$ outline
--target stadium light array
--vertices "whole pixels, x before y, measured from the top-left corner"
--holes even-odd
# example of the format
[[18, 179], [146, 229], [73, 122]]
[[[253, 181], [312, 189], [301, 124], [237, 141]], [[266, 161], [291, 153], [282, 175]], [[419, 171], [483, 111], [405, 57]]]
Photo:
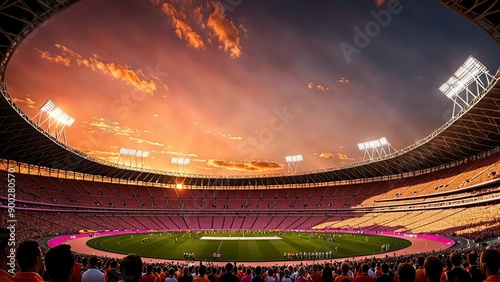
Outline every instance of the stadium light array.
[[360, 143], [357, 144], [359, 150], [364, 151], [364, 158], [365, 160], [367, 156], [369, 159], [373, 159], [379, 157], [384, 157], [391, 153], [392, 149], [394, 152], [395, 150], [390, 144], [387, 138], [385, 137], [381, 137], [381, 138], [374, 140], [364, 142]]
[[190, 163], [190, 159], [188, 158], [181, 158], [173, 157], [172, 156], [171, 161], [172, 164], [187, 165]]
[[[37, 126], [42, 127], [45, 125], [47, 126], [47, 131], [57, 139], [66, 143], [66, 137], [64, 129], [66, 127], [70, 127], [75, 121], [75, 119], [66, 113], [60, 108], [55, 105], [51, 100], [47, 100], [40, 108], [38, 112], [33, 119], [37, 119]], [[42, 117], [45, 113], [47, 116], [42, 121]]]
[[180, 172], [185, 173], [189, 164], [190, 164], [190, 160], [189, 158], [179, 157], [172, 157], [171, 160], [171, 164], [175, 165], [170, 169], [176, 172]]
[[122, 160], [123, 164], [131, 166], [139, 166], [142, 168], [144, 165], [146, 160], [149, 156], [150, 152], [148, 151], [134, 149], [126, 148], [121, 147], [119, 153], [120, 151], [120, 156], [118, 162], [120, 162], [120, 158]]
[[288, 172], [292, 172], [296, 173], [299, 168], [301, 168], [300, 163], [301, 162], [303, 161], [303, 157], [300, 153], [299, 155], [295, 155], [285, 156], [285, 160], [288, 165]]
[[452, 99], [459, 95], [463, 91], [482, 74], [488, 72], [487, 68], [474, 57], [470, 56], [464, 63], [462, 66], [460, 66], [453, 76], [448, 79], [448, 81], [443, 84], [438, 89], [445, 94], [448, 98]]
[[[472, 100], [473, 99], [481, 94], [481, 92], [487, 89], [493, 76], [489, 75], [489, 72], [485, 65], [484, 65], [475, 58], [470, 56], [455, 72], [448, 80], [439, 87], [439, 90], [454, 102], [453, 117], [456, 113], [456, 110], [462, 110], [469, 105]], [[469, 89], [470, 85], [474, 83], [476, 85], [475, 89]]]

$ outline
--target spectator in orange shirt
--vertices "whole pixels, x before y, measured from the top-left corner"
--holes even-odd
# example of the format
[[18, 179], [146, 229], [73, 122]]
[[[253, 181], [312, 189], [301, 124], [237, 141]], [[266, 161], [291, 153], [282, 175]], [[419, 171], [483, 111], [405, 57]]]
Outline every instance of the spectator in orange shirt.
[[146, 274], [145, 274], [140, 278], [140, 282], [160, 282], [157, 277], [153, 272], [153, 265], [149, 264], [148, 264], [146, 268]]
[[359, 276], [355, 278], [355, 282], [374, 282], [375, 280], [371, 275], [370, 276], [368, 272], [370, 268], [371, 267], [367, 264], [365, 262], [362, 266], [362, 274]]
[[424, 265], [425, 259], [423, 256], [419, 256], [417, 259], [417, 266], [416, 273], [415, 282], [427, 282], [427, 278], [425, 272]]
[[354, 277], [349, 275], [350, 266], [347, 262], [343, 262], [341, 265], [341, 271], [342, 273], [335, 278], [335, 282], [341, 282], [345, 279], [347, 279], [351, 282], [354, 282]]
[[199, 274], [199, 276], [194, 278], [193, 281], [194, 282], [210, 282], [210, 281], [205, 274], [206, 274], [207, 270], [206, 266], [202, 265], [201, 264], [198, 270]]
[[25, 241], [19, 245], [16, 251], [16, 259], [20, 268], [19, 272], [12, 276], [12, 280], [15, 282], [44, 282], [43, 278], [38, 274], [42, 269], [43, 262], [41, 249], [36, 241]]

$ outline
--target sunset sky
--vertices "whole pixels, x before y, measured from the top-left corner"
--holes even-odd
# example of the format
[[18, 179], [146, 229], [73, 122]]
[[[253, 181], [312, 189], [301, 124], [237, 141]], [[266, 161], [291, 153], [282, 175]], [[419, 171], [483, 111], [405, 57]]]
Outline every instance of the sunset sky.
[[[495, 73], [500, 64], [500, 51], [495, 41], [465, 19], [437, 3], [429, 0], [377, 3], [371, 0], [327, 1], [224, 0], [220, 2], [202, 1], [125, 0], [119, 1], [83, 0], [41, 26], [22, 43], [8, 65], [6, 79], [8, 92], [28, 116], [34, 117], [48, 98], [77, 121], [65, 130], [68, 145], [92, 156], [112, 162], [131, 163], [119, 156], [120, 147], [150, 151], [143, 167], [167, 171], [214, 175], [269, 174], [290, 172], [284, 156], [301, 154], [304, 158], [297, 170], [308, 171], [339, 166], [363, 161], [363, 152], [358, 149], [357, 143], [386, 137], [395, 149], [402, 149], [425, 137], [450, 119], [453, 104], [438, 89], [471, 54]], [[191, 158], [188, 166], [170, 164], [172, 157]]]

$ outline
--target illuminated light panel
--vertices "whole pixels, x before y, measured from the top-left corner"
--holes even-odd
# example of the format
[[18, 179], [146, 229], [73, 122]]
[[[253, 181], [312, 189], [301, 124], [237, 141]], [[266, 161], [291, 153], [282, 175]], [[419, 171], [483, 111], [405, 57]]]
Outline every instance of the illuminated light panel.
[[301, 155], [294, 155], [290, 156], [285, 156], [285, 160], [287, 163], [298, 162], [303, 161], [303, 156]]
[[452, 99], [456, 97], [461, 92], [467, 88], [469, 84], [470, 84], [475, 80], [482, 74], [488, 71], [486, 67], [476, 59], [474, 57], [470, 56], [464, 63], [463, 65], [459, 67], [455, 73], [443, 84], [439, 88], [440, 91], [445, 94], [448, 98]]
[[387, 145], [389, 145], [388, 139], [385, 137], [383, 137], [378, 139], [364, 142], [360, 143], [357, 144], [359, 150], [363, 150], [372, 149], [380, 147]]
[[55, 108], [55, 104], [50, 100], [48, 100], [41, 106], [40, 111], [42, 111], [48, 113], [49, 113]]
[[190, 159], [188, 158], [182, 158], [172, 157], [171, 159], [171, 163], [176, 164], [184, 165], [188, 165], [190, 163]]

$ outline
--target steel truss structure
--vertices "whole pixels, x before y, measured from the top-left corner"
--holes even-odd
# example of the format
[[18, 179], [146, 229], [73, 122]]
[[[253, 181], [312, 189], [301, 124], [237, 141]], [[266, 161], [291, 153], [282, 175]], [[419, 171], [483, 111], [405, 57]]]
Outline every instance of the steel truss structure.
[[[215, 187], [223, 189], [227, 187], [248, 187], [294, 185], [318, 185], [340, 181], [379, 179], [390, 176], [401, 177], [406, 174], [414, 175], [420, 171], [454, 165], [466, 159], [497, 150], [500, 144], [500, 71], [497, 71], [487, 89], [471, 100], [469, 106], [427, 137], [408, 147], [385, 156], [342, 167], [292, 174], [281, 174], [261, 176], [229, 176], [184, 174], [142, 169], [133, 169], [129, 167], [96, 159], [65, 145], [31, 121], [10, 98], [4, 80], [6, 67], [12, 55], [23, 39], [48, 19], [78, 2], [78, 0], [8, 0], [0, 4], [0, 90], [0, 158], [9, 162], [47, 168], [53, 170], [68, 172], [141, 183], [158, 183], [168, 185], [183, 183], [184, 187]], [[500, 0], [462, 0], [444, 1], [436, 1], [455, 11], [477, 25], [500, 44]], [[92, 140], [87, 140], [91, 146]]]

